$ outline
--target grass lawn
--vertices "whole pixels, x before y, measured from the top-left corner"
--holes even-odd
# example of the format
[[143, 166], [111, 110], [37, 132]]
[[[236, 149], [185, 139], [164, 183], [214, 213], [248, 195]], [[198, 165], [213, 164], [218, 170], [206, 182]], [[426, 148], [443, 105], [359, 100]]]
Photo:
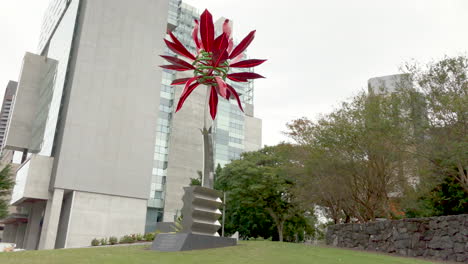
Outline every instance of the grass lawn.
[[394, 264], [427, 264], [432, 263], [427, 261], [354, 251], [320, 247], [298, 244], [263, 241], [254, 241], [250, 242], [241, 242], [239, 246], [233, 247], [205, 250], [178, 252], [159, 252], [146, 250], [147, 246], [130, 246], [74, 249], [33, 251], [8, 253], [0, 253], [0, 264], [7, 264], [131, 264], [149, 264], [153, 263], [162, 264], [188, 264], [192, 263], [203, 264], [226, 263], [238, 264], [255, 263], [271, 263], [294, 264], [302, 263], [315, 264]]

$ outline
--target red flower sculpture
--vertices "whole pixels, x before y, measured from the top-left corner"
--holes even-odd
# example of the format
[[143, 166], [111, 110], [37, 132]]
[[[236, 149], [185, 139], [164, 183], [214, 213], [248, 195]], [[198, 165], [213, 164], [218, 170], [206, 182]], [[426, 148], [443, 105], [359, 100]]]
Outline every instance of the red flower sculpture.
[[175, 112], [180, 110], [188, 96], [192, 93], [195, 88], [202, 84], [211, 87], [209, 100], [210, 114], [213, 120], [216, 116], [218, 100], [218, 95], [228, 100], [232, 97], [236, 99], [240, 109], [243, 111], [239, 96], [233, 87], [226, 82], [226, 78], [237, 82], [246, 82], [250, 79], [265, 78], [261, 75], [251, 72], [228, 73], [230, 68], [248, 68], [258, 66], [267, 60], [252, 59], [240, 61], [243, 55], [243, 51], [247, 48], [254, 38], [255, 30], [251, 32], [234, 48], [231, 33], [231, 28], [227, 18], [223, 25], [223, 33], [215, 38], [214, 33], [214, 27], [212, 16], [208, 10], [205, 10], [200, 17], [200, 23], [196, 19], [192, 36], [197, 48], [197, 54], [195, 55], [188, 51], [178, 39], [169, 31], [169, 35], [173, 42], [164, 40], [169, 49], [177, 54], [189, 59], [191, 63], [173, 56], [161, 56], [173, 65], [161, 65], [162, 68], [180, 71], [194, 70], [194, 76], [190, 78], [183, 78], [174, 80], [171, 84], [176, 85], [186, 84], [180, 98]]

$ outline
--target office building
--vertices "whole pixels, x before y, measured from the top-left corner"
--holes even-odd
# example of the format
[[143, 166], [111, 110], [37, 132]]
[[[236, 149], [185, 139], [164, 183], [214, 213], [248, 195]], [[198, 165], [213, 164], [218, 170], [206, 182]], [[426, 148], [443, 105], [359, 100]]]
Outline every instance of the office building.
[[[159, 221], [171, 222], [181, 209], [183, 190], [202, 168], [201, 116], [205, 101], [196, 94], [204, 94], [203, 88], [193, 93], [182, 110], [174, 115], [174, 106], [183, 87], [168, 86], [175, 77], [171, 71], [162, 71], [158, 66], [165, 62], [157, 55], [169, 53], [162, 42], [167, 30], [174, 30], [184, 44], [189, 44], [193, 17], [198, 15], [194, 9], [176, 0], [52, 0], [44, 19], [37, 54], [26, 53], [23, 62], [4, 143], [4, 151], [12, 151], [21, 164], [15, 174], [16, 182], [10, 203], [21, 210], [21, 219], [10, 217], [1, 221], [5, 224], [4, 241], [17, 243], [19, 248], [32, 249], [66, 248], [88, 246], [92, 239], [153, 231]], [[216, 152], [216, 164], [224, 165], [244, 151], [255, 150], [261, 146], [261, 121], [253, 116], [253, 86], [249, 83], [237, 88], [242, 95], [246, 116], [239, 112], [231, 101], [220, 102], [218, 119], [215, 124]]]

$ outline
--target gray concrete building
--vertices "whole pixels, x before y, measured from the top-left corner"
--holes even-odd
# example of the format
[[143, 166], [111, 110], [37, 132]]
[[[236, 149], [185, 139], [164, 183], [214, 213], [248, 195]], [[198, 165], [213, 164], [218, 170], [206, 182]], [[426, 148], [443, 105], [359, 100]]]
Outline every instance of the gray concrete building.
[[[183, 190], [202, 168], [202, 139], [200, 131], [204, 104], [204, 88], [199, 89], [190, 96], [181, 112], [174, 114], [174, 107], [182, 88], [168, 85], [176, 76], [173, 72], [162, 70], [158, 66], [164, 63], [158, 54], [171, 54], [162, 41], [169, 28], [189, 47], [193, 18], [198, 17], [198, 11], [178, 0], [52, 0], [44, 18], [37, 54], [25, 53], [4, 145], [20, 164], [15, 173], [16, 181], [11, 201], [19, 213], [11, 215], [2, 221], [5, 225], [4, 241], [16, 243], [20, 248], [33, 249], [67, 248], [89, 246], [92, 239], [155, 231], [158, 222], [172, 222], [182, 207]], [[261, 120], [253, 116], [253, 83], [236, 85], [246, 110], [245, 115], [238, 110], [235, 102], [220, 100], [218, 117], [215, 124], [216, 164], [224, 165], [245, 151], [252, 151], [261, 147]]]
[[9, 81], [5, 90], [4, 98], [3, 99], [2, 106], [0, 114], [0, 150], [3, 149], [5, 139], [9, 123], [12, 106], [15, 94], [16, 94], [17, 82], [11, 81]]
[[414, 87], [411, 83], [410, 76], [409, 74], [396, 74], [392, 75], [374, 77], [368, 80], [368, 92], [378, 95], [381, 94], [387, 94], [397, 92], [402, 89], [408, 89]]

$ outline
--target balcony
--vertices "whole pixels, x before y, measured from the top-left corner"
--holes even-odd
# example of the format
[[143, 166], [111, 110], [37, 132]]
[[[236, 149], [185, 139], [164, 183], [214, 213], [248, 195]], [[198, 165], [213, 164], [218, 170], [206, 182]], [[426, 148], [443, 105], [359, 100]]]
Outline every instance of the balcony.
[[48, 200], [48, 192], [53, 162], [53, 158], [51, 157], [37, 155], [33, 155], [17, 169], [15, 184], [12, 194], [11, 205], [17, 206], [26, 201], [43, 200]]

